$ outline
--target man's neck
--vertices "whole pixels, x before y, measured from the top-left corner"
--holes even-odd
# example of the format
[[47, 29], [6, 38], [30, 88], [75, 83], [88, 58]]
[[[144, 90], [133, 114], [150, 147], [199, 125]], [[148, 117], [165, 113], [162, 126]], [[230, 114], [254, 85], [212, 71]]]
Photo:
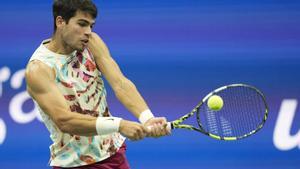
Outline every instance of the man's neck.
[[66, 45], [62, 40], [61, 38], [57, 37], [57, 35], [54, 35], [51, 39], [51, 41], [46, 45], [45, 46], [50, 50], [55, 53], [64, 55], [68, 55], [72, 53], [74, 50]]

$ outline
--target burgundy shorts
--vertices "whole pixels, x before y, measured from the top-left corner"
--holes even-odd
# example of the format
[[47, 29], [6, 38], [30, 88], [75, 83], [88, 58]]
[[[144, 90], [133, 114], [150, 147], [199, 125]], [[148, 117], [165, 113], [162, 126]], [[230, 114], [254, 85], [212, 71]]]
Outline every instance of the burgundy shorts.
[[[72, 169], [130, 169], [130, 167], [125, 155], [126, 147], [126, 146], [124, 143], [117, 152], [112, 156], [104, 160], [94, 164], [84, 166], [69, 168]], [[53, 169], [63, 169], [65, 168], [57, 167], [53, 167]]]

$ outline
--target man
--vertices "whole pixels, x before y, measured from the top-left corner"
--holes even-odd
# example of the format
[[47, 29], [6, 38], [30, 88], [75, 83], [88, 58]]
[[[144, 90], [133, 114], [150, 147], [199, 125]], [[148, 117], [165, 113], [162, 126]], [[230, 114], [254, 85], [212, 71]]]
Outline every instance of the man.
[[[97, 15], [97, 9], [91, 0], [55, 0], [53, 6], [54, 24], [55, 30], [52, 39], [44, 40], [32, 56], [26, 68], [26, 75], [27, 89], [37, 105], [44, 122], [50, 133], [53, 143], [50, 147], [51, 154], [50, 165], [54, 168], [73, 168], [129, 169], [125, 154], [124, 136], [132, 140], [142, 140], [145, 136], [158, 137], [169, 134], [166, 128], [167, 123], [165, 118], [158, 118], [154, 117], [147, 105], [137, 90], [134, 84], [123, 75], [115, 61], [111, 57], [109, 51], [104, 43], [98, 35], [92, 32], [92, 28], [95, 22]], [[120, 102], [139, 119], [140, 123], [125, 120], [112, 116], [106, 102], [106, 91], [104, 87], [102, 78], [103, 76], [107, 79]]]

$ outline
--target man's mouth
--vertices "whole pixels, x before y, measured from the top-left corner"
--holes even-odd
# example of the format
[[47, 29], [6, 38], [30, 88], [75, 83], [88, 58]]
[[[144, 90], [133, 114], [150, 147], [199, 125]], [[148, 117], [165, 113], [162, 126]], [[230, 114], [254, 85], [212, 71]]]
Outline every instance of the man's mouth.
[[87, 45], [89, 41], [90, 40], [81, 40], [82, 44], [83, 43], [86, 47]]

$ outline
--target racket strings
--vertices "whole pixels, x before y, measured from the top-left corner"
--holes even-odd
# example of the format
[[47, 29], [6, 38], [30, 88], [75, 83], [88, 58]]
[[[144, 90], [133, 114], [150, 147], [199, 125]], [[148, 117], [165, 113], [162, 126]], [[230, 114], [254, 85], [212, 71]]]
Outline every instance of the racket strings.
[[248, 102], [249, 104], [242, 105], [240, 106], [245, 106], [245, 111], [247, 111], [245, 114], [244, 112], [245, 115], [241, 121], [244, 122], [245, 122], [247, 118], [249, 121], [249, 123], [244, 123], [244, 125], [242, 123], [239, 127], [239, 129], [243, 129], [243, 125], [245, 128], [244, 129], [248, 131], [250, 131], [254, 128], [250, 125], [255, 123], [255, 121], [252, 117], [251, 119], [250, 113], [246, 113], [249, 112], [248, 110], [252, 109], [251, 108], [252, 103], [249, 103], [256, 99], [250, 99], [248, 98], [252, 98], [251, 93], [246, 92], [248, 91], [242, 90], [241, 91], [241, 97], [243, 96], [245, 97], [245, 101], [243, 102], [247, 103]]
[[204, 130], [209, 133], [223, 137], [242, 137], [256, 130], [263, 121], [266, 108], [262, 96], [252, 88], [242, 87], [235, 87], [233, 88], [228, 88], [217, 93], [216, 94], [222, 97], [224, 102], [224, 107], [218, 111], [214, 111], [209, 108], [205, 102], [200, 109], [200, 121]]
[[236, 133], [239, 135], [251, 133], [253, 131], [257, 129], [258, 125], [262, 122], [263, 116], [265, 111], [262, 107], [263, 101], [261, 95], [258, 94], [255, 90], [248, 88], [241, 88], [242, 92], [241, 91], [241, 96], [239, 96], [240, 101], [237, 101], [240, 103], [240, 107], [238, 109], [244, 113], [238, 112], [236, 112], [241, 114], [239, 116], [241, 121], [241, 125], [239, 129], [240, 133]]
[[209, 132], [210, 130], [213, 134], [214, 133], [218, 134], [218, 129], [217, 120], [215, 114], [216, 113], [211, 112], [214, 110], [210, 110], [207, 106], [206, 108], [206, 112], [208, 112], [207, 116], [206, 116], [208, 124]]

